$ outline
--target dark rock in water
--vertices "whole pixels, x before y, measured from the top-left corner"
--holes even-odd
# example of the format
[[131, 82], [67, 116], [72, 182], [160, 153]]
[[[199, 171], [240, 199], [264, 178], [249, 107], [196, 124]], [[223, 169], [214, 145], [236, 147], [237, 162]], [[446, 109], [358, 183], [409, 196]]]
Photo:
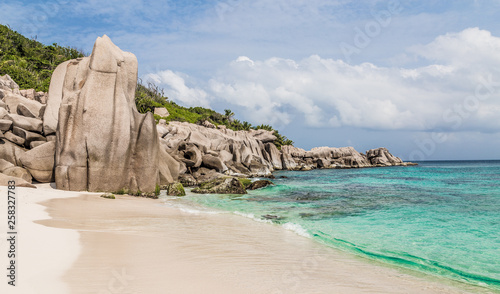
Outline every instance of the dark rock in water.
[[280, 217], [276, 215], [266, 214], [267, 215], [262, 215], [262, 218], [272, 220], [276, 220], [280, 219]]
[[259, 180], [250, 184], [247, 188], [249, 190], [254, 190], [266, 187], [270, 185], [274, 185], [275, 184], [268, 180]]
[[289, 177], [286, 176], [281, 176], [278, 178], [285, 179]]
[[276, 179], [276, 177], [272, 174], [270, 174], [265, 177], [271, 179]]
[[169, 184], [167, 187], [167, 195], [172, 196], [184, 196], [186, 195], [185, 192], [183, 185], [181, 183], [177, 182], [178, 183]]
[[304, 194], [295, 196], [294, 199], [296, 201], [313, 201], [321, 199], [322, 198], [318, 195], [311, 193], [306, 193]]
[[201, 184], [200, 187], [194, 189], [191, 191], [195, 193], [206, 194], [245, 194], [247, 193], [242, 183], [236, 178], [228, 177], [218, 178]]

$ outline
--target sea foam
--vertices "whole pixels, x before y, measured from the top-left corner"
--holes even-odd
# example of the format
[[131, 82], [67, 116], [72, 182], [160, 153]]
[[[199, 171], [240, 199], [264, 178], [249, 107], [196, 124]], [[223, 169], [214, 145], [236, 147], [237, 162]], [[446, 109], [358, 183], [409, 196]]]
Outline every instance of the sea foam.
[[268, 223], [272, 223], [272, 221], [268, 219], [263, 219], [255, 216], [254, 214], [250, 213], [245, 213], [237, 211], [232, 212], [237, 215], [252, 219], [253, 220], [259, 222]]
[[311, 236], [306, 229], [304, 229], [301, 225], [289, 222], [286, 223], [281, 226], [286, 229], [294, 232], [299, 235], [304, 237], [311, 238]]

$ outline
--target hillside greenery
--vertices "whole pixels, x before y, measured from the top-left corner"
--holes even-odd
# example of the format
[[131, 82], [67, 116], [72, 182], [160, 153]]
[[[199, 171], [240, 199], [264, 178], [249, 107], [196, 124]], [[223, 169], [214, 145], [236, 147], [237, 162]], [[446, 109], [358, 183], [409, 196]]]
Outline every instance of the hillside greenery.
[[[51, 76], [57, 65], [68, 60], [86, 56], [82, 51], [73, 48], [60, 46], [56, 44], [45, 45], [33, 39], [27, 38], [4, 25], [0, 25], [0, 75], [8, 74], [22, 89], [34, 89], [38, 91], [48, 92]], [[266, 129], [273, 132], [277, 139], [274, 144], [279, 148], [283, 145], [292, 145], [293, 142], [268, 125], [253, 126], [249, 123], [234, 118], [235, 114], [230, 109], [226, 109], [224, 115], [211, 109], [200, 107], [183, 107], [168, 99], [160, 87], [152, 83], [144, 83], [139, 79], [137, 84], [135, 101], [138, 111], [142, 113], [153, 112], [155, 107], [163, 107], [167, 109], [170, 115], [164, 118], [167, 121], [184, 121], [197, 124], [207, 121], [215, 125], [223, 125], [232, 130]], [[156, 114], [154, 118], [158, 121], [161, 117]]]
[[35, 40], [27, 38], [9, 28], [8, 26], [0, 25], [0, 75], [8, 74], [19, 85], [21, 89], [29, 89], [33, 88], [37, 91], [47, 92], [49, 87], [51, 75], [57, 66], [64, 61], [85, 56], [82, 52], [73, 48], [60, 46], [55, 43], [47, 46]]
[[165, 97], [163, 89], [150, 82], [145, 85], [139, 79], [136, 90], [136, 103], [138, 111], [142, 113], [153, 112], [155, 107], [163, 107], [168, 110], [169, 116], [163, 118], [155, 114], [155, 120], [164, 119], [167, 121], [183, 121], [196, 124], [200, 124], [207, 121], [217, 126], [223, 125], [230, 129], [237, 131], [242, 130], [259, 129], [263, 129], [274, 132], [274, 134], [277, 138], [274, 143], [279, 149], [283, 145], [293, 145], [293, 141], [281, 134], [271, 126], [262, 124], [257, 126], [253, 126], [248, 122], [234, 119], [234, 113], [229, 109], [225, 109], [225, 113], [221, 114], [211, 109], [200, 107], [192, 107], [188, 108], [179, 105]]

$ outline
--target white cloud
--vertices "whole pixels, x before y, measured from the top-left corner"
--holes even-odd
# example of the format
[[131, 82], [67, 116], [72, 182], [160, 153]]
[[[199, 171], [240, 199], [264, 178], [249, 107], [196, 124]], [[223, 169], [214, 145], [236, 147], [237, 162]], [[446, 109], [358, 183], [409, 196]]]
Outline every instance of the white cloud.
[[165, 70], [167, 71], [162, 71], [155, 74], [150, 74], [145, 77], [146, 81], [150, 79], [157, 84], [165, 87], [165, 92], [166, 96], [173, 100], [181, 103], [187, 106], [200, 106], [209, 107], [209, 103], [207, 98], [207, 94], [204, 90], [197, 88], [191, 88], [187, 86], [184, 78], [181, 73], [175, 73], [170, 70]]
[[215, 74], [206, 86], [188, 89], [183, 78], [170, 71], [161, 72], [157, 78], [170, 87], [172, 97], [179, 94], [178, 99], [190, 105], [208, 105], [208, 96], [213, 101], [220, 101], [246, 109], [242, 117], [252, 122], [285, 125], [296, 119], [303, 119], [307, 125], [315, 127], [337, 127], [346, 126], [382, 130], [413, 130], [424, 131], [439, 130], [500, 132], [500, 95], [500, 59], [495, 52], [500, 52], [500, 38], [493, 36], [487, 31], [472, 28], [463, 31], [438, 37], [427, 45], [414, 46], [409, 51], [414, 57], [425, 59], [429, 65], [413, 68], [398, 68], [380, 67], [370, 63], [351, 65], [339, 60], [324, 58], [314, 55], [299, 61], [276, 57], [263, 60], [254, 60], [245, 56], [240, 56]]

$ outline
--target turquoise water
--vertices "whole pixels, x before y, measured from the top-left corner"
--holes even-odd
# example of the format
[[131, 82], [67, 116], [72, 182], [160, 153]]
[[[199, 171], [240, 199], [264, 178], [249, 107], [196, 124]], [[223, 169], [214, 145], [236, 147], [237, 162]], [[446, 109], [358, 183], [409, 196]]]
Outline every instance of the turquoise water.
[[188, 195], [188, 200], [211, 207], [247, 215], [260, 219], [264, 215], [277, 216], [272, 221], [293, 229], [298, 233], [312, 238], [327, 245], [373, 259], [493, 289], [500, 290], [500, 161], [458, 161], [454, 162], [423, 162], [417, 167], [396, 167], [340, 170], [316, 170], [305, 172], [284, 171], [275, 173], [275, 186], [251, 192], [247, 195]]

